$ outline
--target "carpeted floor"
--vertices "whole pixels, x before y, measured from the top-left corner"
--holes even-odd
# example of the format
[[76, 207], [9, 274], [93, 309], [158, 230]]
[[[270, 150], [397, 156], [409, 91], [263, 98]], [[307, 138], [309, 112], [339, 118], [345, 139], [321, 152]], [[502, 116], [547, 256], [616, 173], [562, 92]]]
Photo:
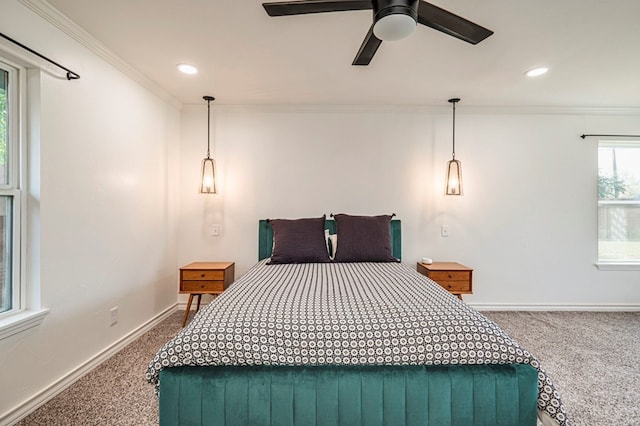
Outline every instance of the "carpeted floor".
[[640, 425], [640, 312], [627, 313], [555, 312], [494, 312], [485, 314], [538, 358], [555, 383], [574, 425], [594, 426], [615, 425]]
[[[573, 424], [577, 426], [640, 425], [640, 313], [542, 312], [484, 312], [523, 346], [538, 357], [560, 392]], [[178, 311], [20, 422], [19, 425], [69, 426], [74, 425], [154, 425], [158, 423], [157, 404], [153, 389], [144, 379], [146, 366], [156, 351], [181, 328], [182, 312]]]
[[147, 365], [158, 349], [180, 330], [184, 311], [178, 311], [129, 345], [24, 419], [16, 424], [26, 426], [133, 425], [158, 425], [158, 415], [157, 402], [153, 386], [146, 382], [144, 375]]

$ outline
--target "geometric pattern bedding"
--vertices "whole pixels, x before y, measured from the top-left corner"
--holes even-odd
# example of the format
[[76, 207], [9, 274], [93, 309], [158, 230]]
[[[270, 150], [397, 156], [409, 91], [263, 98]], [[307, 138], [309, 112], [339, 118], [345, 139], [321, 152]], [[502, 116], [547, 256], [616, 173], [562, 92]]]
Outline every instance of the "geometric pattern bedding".
[[569, 425], [566, 411], [552, 382], [535, 357], [519, 345], [494, 323], [406, 264], [400, 263], [320, 263], [268, 265], [266, 259], [257, 264], [211, 303], [198, 312], [190, 324], [158, 351], [148, 366], [146, 379], [157, 387], [160, 371], [164, 368], [178, 366], [230, 365], [418, 365], [495, 364], [508, 363], [529, 364], [538, 370], [538, 408], [561, 426]]

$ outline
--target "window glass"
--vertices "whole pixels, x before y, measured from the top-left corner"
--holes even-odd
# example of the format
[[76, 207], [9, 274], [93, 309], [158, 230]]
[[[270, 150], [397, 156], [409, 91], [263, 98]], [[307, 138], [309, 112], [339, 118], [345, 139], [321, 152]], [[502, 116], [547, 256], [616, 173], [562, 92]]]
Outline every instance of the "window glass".
[[8, 91], [9, 75], [7, 71], [0, 69], [0, 185], [8, 184], [8, 170], [7, 159], [9, 134], [8, 133], [9, 129], [8, 122]]
[[12, 275], [11, 272], [12, 258], [11, 254], [12, 228], [12, 222], [11, 218], [12, 208], [12, 198], [8, 196], [0, 196], [0, 287], [0, 313], [8, 311], [12, 309], [12, 294], [13, 288], [11, 279]]
[[[11, 278], [11, 243], [12, 239], [11, 216], [11, 197], [2, 195], [0, 198], [0, 313], [8, 311], [12, 309], [12, 302], [13, 284]], [[8, 96], [9, 78], [9, 74], [7, 71], [0, 69], [0, 185], [6, 185], [8, 182], [8, 168], [7, 157], [9, 138], [9, 128], [8, 124], [9, 114]]]
[[612, 262], [625, 262], [640, 263], [640, 141], [627, 142], [623, 141], [600, 141], [598, 149], [598, 253], [599, 261]]

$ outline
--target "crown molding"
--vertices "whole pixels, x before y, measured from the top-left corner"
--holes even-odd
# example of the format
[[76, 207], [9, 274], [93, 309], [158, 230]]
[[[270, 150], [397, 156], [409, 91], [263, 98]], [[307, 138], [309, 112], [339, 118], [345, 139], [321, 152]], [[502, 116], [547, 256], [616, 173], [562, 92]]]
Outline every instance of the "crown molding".
[[111, 51], [96, 39], [51, 5], [43, 0], [17, 0], [23, 5], [76, 41], [136, 82], [160, 98], [174, 107], [180, 109], [182, 108], [182, 103], [145, 75], [134, 68]]
[[457, 112], [468, 112], [478, 114], [487, 114], [540, 115], [609, 115], [620, 116], [625, 115], [640, 116], [640, 108], [636, 107], [608, 107], [586, 106], [468, 106], [470, 107], [458, 108]]
[[[228, 104], [218, 103], [214, 106], [218, 111], [235, 112], [308, 113], [407, 113], [450, 114], [451, 110], [450, 105], [386, 105], [354, 104], [350, 105], [340, 104]], [[489, 115], [558, 115], [597, 116], [640, 116], [640, 108], [630, 107], [581, 107], [495, 106], [484, 106], [472, 105], [457, 108], [456, 114]], [[191, 104], [182, 105], [182, 110], [186, 112], [201, 110], [203, 103]]]

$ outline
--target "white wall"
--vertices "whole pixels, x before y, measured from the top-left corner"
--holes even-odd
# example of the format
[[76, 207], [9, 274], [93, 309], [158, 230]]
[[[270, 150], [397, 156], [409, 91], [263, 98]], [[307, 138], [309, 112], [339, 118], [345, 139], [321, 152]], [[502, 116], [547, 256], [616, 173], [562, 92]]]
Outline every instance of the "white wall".
[[[551, 114], [523, 110], [515, 113], [504, 110], [466, 112], [462, 101], [457, 110], [457, 157], [462, 161], [465, 192], [463, 197], [443, 196], [445, 166], [451, 155], [451, 113], [449, 108], [289, 107], [214, 107], [215, 137], [213, 152], [220, 171], [220, 196], [197, 195], [199, 163], [206, 149], [206, 106], [183, 109], [180, 199], [180, 236], [179, 261], [182, 265], [195, 260], [235, 260], [239, 276], [257, 261], [257, 221], [261, 218], [318, 216], [326, 213], [377, 214], [396, 213], [403, 222], [403, 259], [411, 264], [425, 256], [440, 260], [458, 261], [474, 268], [474, 295], [465, 296], [466, 301], [480, 308], [528, 309], [551, 308], [599, 309], [636, 308], [640, 305], [640, 271], [599, 271], [594, 267], [597, 251], [597, 162], [596, 141], [578, 138], [584, 132], [638, 133], [638, 115], [555, 112]], [[224, 228], [222, 237], [207, 236], [207, 225], [220, 222]], [[439, 237], [442, 224], [450, 225], [450, 238]]]
[[[173, 305], [176, 301], [177, 190], [180, 120], [179, 110], [82, 47], [16, 1], [1, 0], [0, 27], [3, 32], [78, 72], [82, 79], [71, 82], [42, 73], [41, 78], [40, 170], [31, 171], [40, 182], [33, 182], [40, 194], [29, 198], [33, 208], [40, 211], [39, 221], [31, 230], [40, 229], [40, 248], [29, 247], [28, 266], [40, 263], [40, 270], [35, 272], [34, 279], [40, 279], [42, 304], [50, 310], [41, 325], [0, 341], [0, 423], [17, 407]], [[119, 322], [111, 328], [109, 310], [119, 306]]]

